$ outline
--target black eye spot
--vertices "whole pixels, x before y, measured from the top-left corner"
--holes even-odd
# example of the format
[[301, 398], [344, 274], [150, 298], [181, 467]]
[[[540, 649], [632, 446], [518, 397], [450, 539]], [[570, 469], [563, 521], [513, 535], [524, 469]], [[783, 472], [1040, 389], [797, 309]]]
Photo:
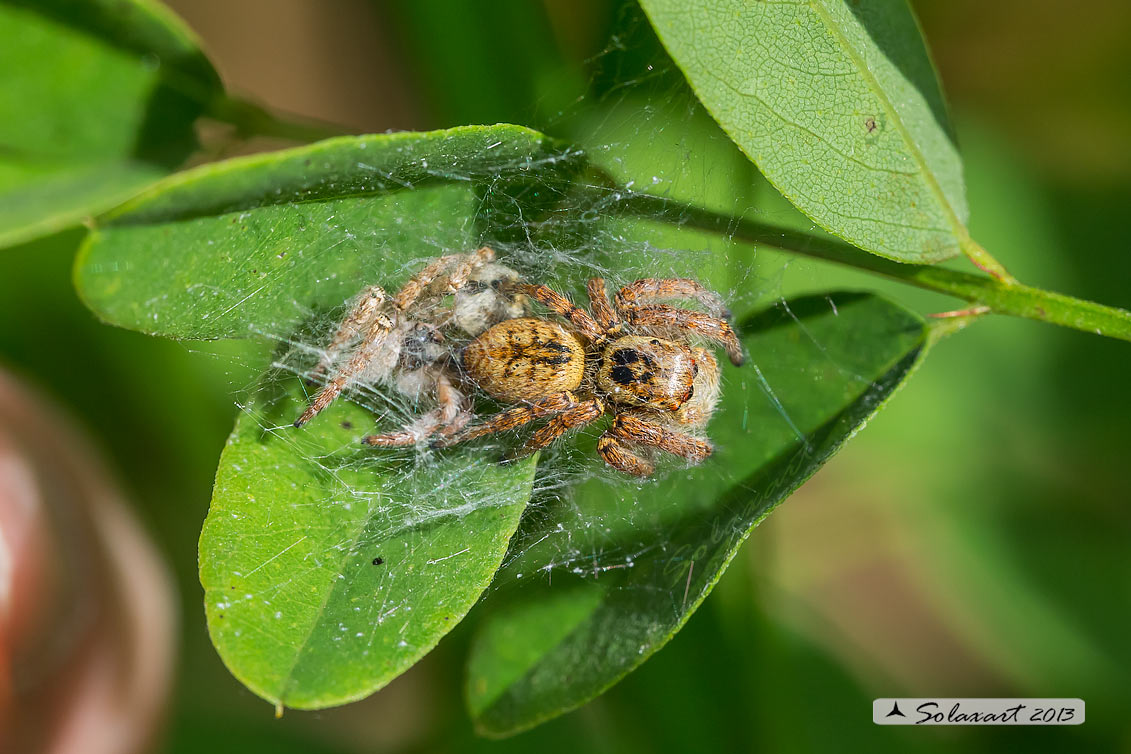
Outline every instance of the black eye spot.
[[697, 364], [693, 362], [692, 367], [692, 378], [697, 377], [697, 376], [699, 372], [699, 368]]
[[619, 349], [613, 353], [612, 358], [614, 364], [624, 366], [635, 362], [640, 359], [640, 354], [632, 349]]
[[379, 566], [383, 564], [385, 560], [381, 557], [376, 557], [372, 560], [372, 564], [375, 566]]
[[626, 366], [615, 366], [610, 371], [610, 376], [613, 381], [621, 385], [628, 385], [634, 382], [634, 376], [632, 370]]
[[651, 345], [655, 346], [659, 346], [660, 344], [659, 340], [653, 338], [650, 342]]

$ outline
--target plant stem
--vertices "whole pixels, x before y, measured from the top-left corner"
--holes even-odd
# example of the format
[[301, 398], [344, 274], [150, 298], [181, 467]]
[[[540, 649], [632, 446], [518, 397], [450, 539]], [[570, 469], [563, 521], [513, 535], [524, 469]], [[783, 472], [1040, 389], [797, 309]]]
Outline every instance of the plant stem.
[[960, 244], [963, 252], [975, 266], [1005, 284], [1013, 285], [1019, 282], [1002, 265], [979, 244], [967, 235]]
[[982, 315], [975, 314], [973, 315], [968, 315], [929, 320], [929, 337], [932, 343], [936, 343], [949, 336], [963, 329], [976, 320]]
[[[1002, 277], [998, 278], [973, 274], [934, 265], [919, 265], [899, 263], [870, 254], [846, 243], [712, 212], [698, 207], [647, 194], [618, 192], [595, 189], [606, 202], [612, 195], [615, 209], [621, 214], [646, 218], [661, 218], [671, 223], [719, 233], [726, 236], [871, 272], [911, 285], [960, 298], [995, 313], [1032, 319], [1109, 337], [1131, 341], [1131, 312], [1020, 284], [1001, 269]], [[992, 265], [1000, 266], [986, 254]]]
[[213, 101], [208, 113], [212, 117], [220, 121], [234, 125], [244, 134], [282, 138], [302, 142], [310, 142], [350, 134], [348, 130], [336, 126], [298, 118], [283, 118], [252, 102], [228, 96], [222, 96]]

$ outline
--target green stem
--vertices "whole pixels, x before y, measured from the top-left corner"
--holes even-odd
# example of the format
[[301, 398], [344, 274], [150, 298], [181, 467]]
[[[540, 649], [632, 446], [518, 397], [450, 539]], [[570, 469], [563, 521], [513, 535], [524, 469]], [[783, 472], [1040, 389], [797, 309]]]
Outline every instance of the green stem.
[[303, 142], [311, 142], [350, 134], [348, 130], [332, 125], [295, 118], [282, 118], [251, 102], [228, 96], [222, 96], [213, 101], [208, 114], [217, 120], [234, 125], [243, 133], [249, 135], [274, 137]]
[[960, 245], [963, 252], [975, 266], [1005, 284], [1014, 285], [1020, 283], [1005, 268], [1002, 264], [986, 251], [982, 246], [966, 235]]
[[930, 318], [929, 335], [931, 341], [935, 343], [963, 329], [986, 313], [979, 309], [974, 310], [978, 313], [963, 314], [958, 316], [948, 316], [944, 318]]
[[1012, 282], [1007, 273], [1001, 278], [982, 276], [933, 265], [917, 265], [894, 262], [868, 253], [842, 242], [725, 215], [655, 196], [593, 189], [604, 199], [619, 196], [614, 205], [617, 212], [625, 215], [652, 218], [658, 217], [675, 224], [718, 233], [755, 244], [763, 244], [794, 253], [868, 271], [928, 290], [950, 295], [997, 313], [1037, 320], [1109, 337], [1131, 341], [1131, 312]]

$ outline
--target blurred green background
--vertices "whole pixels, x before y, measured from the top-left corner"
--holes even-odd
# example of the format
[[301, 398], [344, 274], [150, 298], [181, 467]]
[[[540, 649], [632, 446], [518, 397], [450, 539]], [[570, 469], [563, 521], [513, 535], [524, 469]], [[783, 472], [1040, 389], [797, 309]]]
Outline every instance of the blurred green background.
[[[368, 701], [320, 713], [288, 712], [282, 720], [227, 673], [208, 641], [196, 572], [196, 545], [219, 452], [236, 415], [235, 394], [248, 380], [241, 349], [172, 343], [102, 326], [78, 303], [70, 284], [70, 262], [82, 232], [74, 231], [5, 252], [0, 294], [0, 361], [65, 405], [102, 447], [175, 573], [181, 596], [181, 663], [166, 744], [171, 752], [591, 751], [602, 752], [699, 751], [1131, 751], [1127, 698], [1131, 688], [1131, 487], [1128, 483], [1129, 344], [1019, 321], [989, 317], [941, 344], [907, 386], [863, 433], [757, 531], [706, 604], [667, 648], [597, 702], [514, 739], [495, 743], [474, 738], [459, 698], [468, 628], [460, 627], [420, 664]], [[199, 34], [230, 89], [270, 106], [371, 132], [510, 120], [598, 145], [610, 122], [599, 117], [638, 100], [662, 104], [628, 132], [647, 144], [656, 130], [685, 128], [698, 118], [686, 104], [669, 105], [681, 84], [632, 6], [610, 0], [388, 0], [176, 0], [170, 3]], [[1024, 282], [1131, 308], [1131, 261], [1122, 227], [1131, 191], [1131, 8], [1124, 0], [1080, 0], [1068, 14], [1059, 0], [915, 2], [952, 107], [965, 160], [974, 236]], [[1086, 725], [1071, 728], [878, 728], [869, 721], [873, 696], [1081, 696], [1088, 704]], [[759, 251], [758, 278], [769, 282], [765, 300], [836, 284], [878, 289], [924, 313], [957, 307], [959, 303], [831, 267]], [[787, 205], [761, 186], [751, 199], [765, 220], [797, 223]], [[688, 154], [688, 172], [705, 169]]]

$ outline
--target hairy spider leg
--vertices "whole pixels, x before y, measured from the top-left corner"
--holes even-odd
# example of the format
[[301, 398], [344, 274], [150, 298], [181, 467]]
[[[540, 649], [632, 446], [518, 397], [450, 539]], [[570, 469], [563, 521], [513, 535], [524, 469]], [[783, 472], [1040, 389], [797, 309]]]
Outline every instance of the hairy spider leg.
[[618, 310], [623, 311], [640, 306], [646, 302], [662, 299], [688, 299], [698, 301], [711, 316], [726, 320], [730, 318], [730, 312], [717, 293], [703, 286], [695, 280], [677, 278], [667, 279], [648, 278], [638, 280], [620, 289], [616, 295], [616, 303]]
[[632, 444], [650, 446], [684, 458], [694, 463], [701, 462], [713, 452], [711, 444], [685, 434], [674, 431], [654, 422], [629, 414], [617, 414], [612, 425], [598, 440], [597, 450], [605, 462], [616, 469], [640, 477], [651, 476], [655, 466], [631, 451], [628, 446]]
[[621, 322], [608, 297], [605, 280], [601, 278], [591, 278], [587, 283], [587, 293], [591, 303], [590, 310], [594, 318], [602, 329], [607, 332], [617, 327]]
[[401, 447], [413, 445], [438, 433], [447, 436], [460, 431], [471, 419], [467, 398], [454, 387], [446, 374], [440, 373], [437, 379], [436, 393], [437, 407], [428, 412], [408, 426], [400, 430], [383, 434], [366, 436], [362, 441], [368, 445], [380, 447]]
[[328, 382], [321, 389], [301, 416], [294, 422], [294, 426], [299, 427], [306, 423], [332, 402], [343, 390], [354, 376], [363, 371], [379, 351], [385, 340], [394, 327], [394, 320], [382, 311], [375, 319], [365, 334], [362, 342], [344, 367]]
[[318, 364], [311, 374], [312, 379], [321, 376], [339, 357], [344, 348], [372, 325], [387, 297], [385, 292], [380, 286], [371, 286], [363, 291], [354, 306], [342, 321], [337, 331], [326, 348]]
[[710, 443], [668, 428], [658, 423], [642, 418], [631, 413], [617, 415], [610, 430], [611, 434], [619, 440], [653, 447], [684, 458], [693, 463], [699, 463], [712, 454], [713, 447]]
[[622, 472], [639, 477], [649, 477], [654, 471], [654, 465], [633, 453], [615, 437], [607, 432], [598, 439], [597, 450], [602, 459], [610, 466]]
[[731, 326], [725, 321], [700, 312], [668, 306], [651, 306], [647, 307], [630, 308], [622, 312], [631, 324], [646, 327], [679, 328], [723, 345], [733, 365], [739, 366], [745, 362], [745, 356], [741, 344]]
[[453, 264], [457, 265], [450, 276], [444, 289], [448, 292], [454, 292], [462, 288], [471, 274], [480, 267], [492, 261], [495, 257], [494, 251], [488, 247], [484, 247], [469, 254], [443, 256], [431, 263], [405, 283], [394, 299], [394, 305], [396, 309], [403, 312], [419, 299], [422, 293]]
[[605, 339], [605, 332], [597, 322], [583, 309], [575, 305], [564, 296], [544, 285], [522, 283], [511, 286], [516, 292], [523, 293], [542, 304], [554, 312], [567, 319], [583, 336], [592, 342], [599, 342]]
[[545, 396], [529, 403], [511, 408], [489, 417], [486, 421], [471, 427], [458, 434], [433, 440], [430, 444], [433, 448], [447, 447], [484, 436], [520, 427], [538, 419], [561, 414], [575, 408], [581, 403], [572, 392], [566, 391]]
[[489, 247], [483, 247], [470, 254], [464, 255], [464, 259], [449, 276], [447, 292], [456, 292], [464, 287], [473, 273], [495, 260], [495, 251]]
[[[375, 286], [369, 289], [340, 327], [314, 374], [320, 374], [336, 359], [344, 345], [360, 334], [364, 334], [353, 356], [318, 393], [309, 407], [295, 422], [295, 426], [302, 426], [332, 402], [358, 373], [364, 370], [379, 351], [397, 321], [381, 311], [385, 298], [384, 291]], [[393, 306], [399, 316], [418, 300], [424, 291], [452, 265], [458, 264], [446, 283], [446, 290], [455, 291], [464, 286], [468, 278], [475, 270], [493, 260], [495, 255], [492, 249], [484, 247], [470, 254], [444, 256], [431, 263], [405, 283], [393, 299]], [[380, 298], [372, 294], [375, 290], [380, 292]], [[369, 321], [367, 326], [361, 325], [362, 321]]]
[[605, 411], [605, 407], [602, 401], [596, 398], [592, 398], [581, 403], [575, 407], [555, 416], [551, 420], [534, 432], [521, 449], [516, 455], [520, 457], [541, 449], [547, 447], [567, 432], [591, 423], [601, 417]]

